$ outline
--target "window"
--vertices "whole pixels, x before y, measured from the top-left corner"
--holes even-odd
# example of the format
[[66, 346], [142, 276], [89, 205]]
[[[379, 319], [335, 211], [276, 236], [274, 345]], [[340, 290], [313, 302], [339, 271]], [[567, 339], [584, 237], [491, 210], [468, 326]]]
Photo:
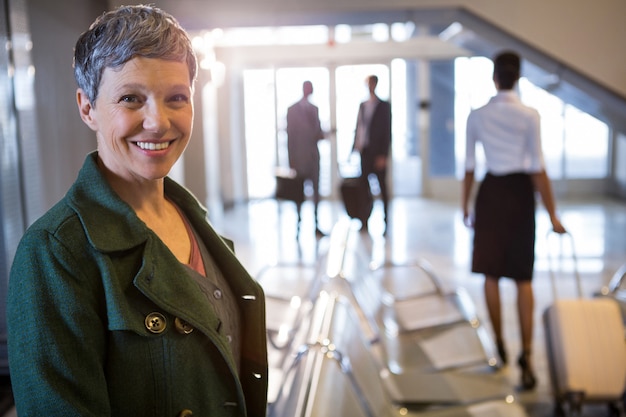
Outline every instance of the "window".
[[565, 123], [565, 176], [569, 178], [603, 178], [608, 176], [609, 128], [605, 123], [570, 105], [566, 105], [564, 115]]
[[[609, 127], [603, 122], [569, 104], [563, 102], [560, 98], [532, 84], [529, 80], [522, 78], [519, 83], [520, 96], [523, 102], [539, 111], [541, 118], [542, 143], [546, 168], [552, 179], [604, 179], [608, 173]], [[455, 116], [456, 139], [455, 148], [457, 177], [461, 179], [464, 174], [465, 144], [465, 124], [470, 111], [485, 104], [496, 91], [492, 81], [492, 61], [483, 57], [459, 58], [455, 60], [455, 89], [456, 93]], [[479, 170], [484, 169], [482, 156], [477, 150], [477, 176], [481, 177], [484, 173]]]

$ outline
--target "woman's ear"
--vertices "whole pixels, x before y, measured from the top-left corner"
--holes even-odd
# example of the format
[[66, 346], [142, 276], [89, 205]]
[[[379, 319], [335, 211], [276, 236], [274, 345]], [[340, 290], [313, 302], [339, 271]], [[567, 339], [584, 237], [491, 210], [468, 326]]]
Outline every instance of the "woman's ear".
[[93, 114], [94, 108], [86, 93], [80, 88], [78, 88], [76, 94], [77, 103], [79, 111], [80, 116], [84, 123], [93, 130], [96, 131], [98, 130], [97, 122]]

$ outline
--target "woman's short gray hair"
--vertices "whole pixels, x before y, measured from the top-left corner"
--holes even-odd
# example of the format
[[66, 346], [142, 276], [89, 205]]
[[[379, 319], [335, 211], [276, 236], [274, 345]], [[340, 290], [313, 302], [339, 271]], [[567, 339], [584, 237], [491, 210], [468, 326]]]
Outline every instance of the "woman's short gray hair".
[[95, 106], [102, 75], [105, 68], [118, 68], [135, 57], [156, 58], [181, 62], [186, 62], [189, 69], [189, 75], [192, 86], [195, 81], [197, 70], [197, 59], [188, 35], [173, 16], [155, 7], [143, 5], [123, 6], [103, 14], [94, 21], [88, 30], [81, 35], [77, 41], [74, 53], [74, 73], [78, 85], [87, 95], [91, 103]]

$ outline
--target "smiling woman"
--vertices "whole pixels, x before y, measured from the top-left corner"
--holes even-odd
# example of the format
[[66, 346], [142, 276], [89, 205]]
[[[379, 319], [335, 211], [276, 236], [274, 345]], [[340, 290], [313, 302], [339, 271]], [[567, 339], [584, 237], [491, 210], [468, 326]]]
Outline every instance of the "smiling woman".
[[[146, 185], [153, 180], [161, 180], [171, 169], [183, 152], [190, 138], [193, 119], [193, 107], [191, 99], [193, 88], [188, 76], [186, 63], [161, 59], [136, 57], [117, 68], [104, 68], [97, 100], [91, 103], [84, 89], [79, 88], [77, 94], [78, 107], [83, 121], [96, 133], [99, 157], [106, 171], [105, 175], [116, 178], [112, 185], [117, 192], [128, 196], [127, 200], [136, 210], [145, 208], [143, 201], [147, 194], [156, 191]], [[160, 181], [153, 181], [153, 187], [162, 188]]]
[[18, 414], [22, 417], [84, 415], [96, 416], [127, 415], [152, 417], [181, 415], [222, 416], [265, 416], [267, 392], [267, 359], [264, 294], [232, 252], [232, 244], [217, 234], [206, 220], [206, 212], [194, 196], [167, 176], [189, 142], [193, 120], [193, 99], [196, 59], [188, 36], [171, 15], [151, 6], [128, 6], [101, 15], [79, 39], [75, 49], [75, 75], [79, 87], [76, 94], [80, 117], [95, 133], [98, 149], [88, 155], [76, 180], [64, 198], [29, 228], [21, 240], [12, 268], [7, 308], [11, 381]]

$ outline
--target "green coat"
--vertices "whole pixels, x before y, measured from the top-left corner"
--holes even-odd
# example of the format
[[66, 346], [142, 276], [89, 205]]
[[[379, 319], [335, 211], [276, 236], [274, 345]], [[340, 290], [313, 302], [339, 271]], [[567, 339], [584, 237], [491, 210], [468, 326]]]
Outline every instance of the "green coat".
[[59, 416], [172, 417], [185, 415], [199, 417], [234, 416], [262, 416], [266, 415], [267, 381], [267, 356], [264, 295], [260, 286], [249, 276], [228, 245], [206, 221], [206, 213], [193, 196], [169, 178], [165, 181], [165, 192], [185, 213], [237, 296], [241, 315], [241, 368], [239, 376], [225, 336], [219, 332], [219, 319], [184, 267], [158, 238], [112, 190], [97, 167], [95, 152], [88, 156], [74, 184], [63, 199], [29, 228], [19, 245], [11, 271], [7, 306], [9, 362], [13, 389], [19, 417]]

